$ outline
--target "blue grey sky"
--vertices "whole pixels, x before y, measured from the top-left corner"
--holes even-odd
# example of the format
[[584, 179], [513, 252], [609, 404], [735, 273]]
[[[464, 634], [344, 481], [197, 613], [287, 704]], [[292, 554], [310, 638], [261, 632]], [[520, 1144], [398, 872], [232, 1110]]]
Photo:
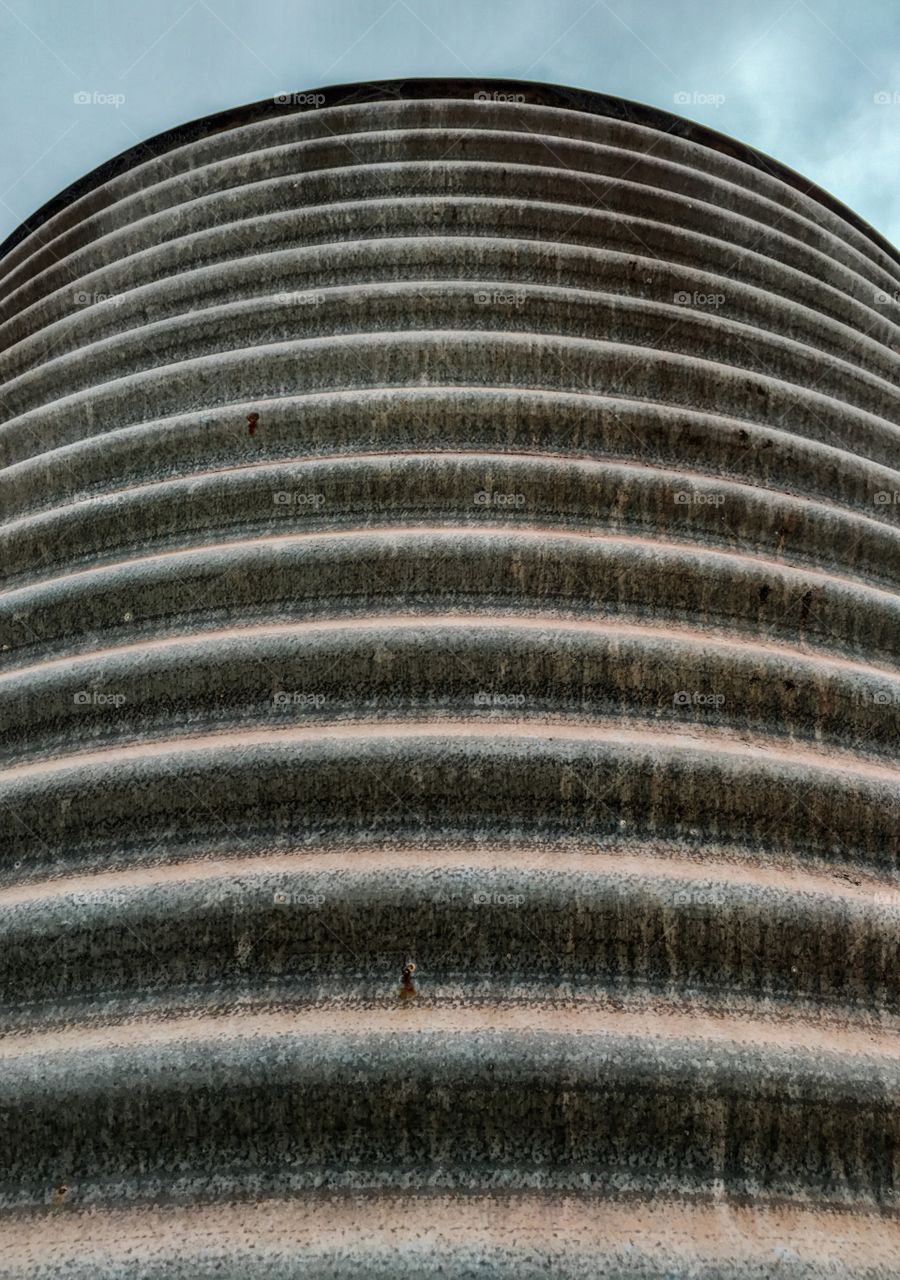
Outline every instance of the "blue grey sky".
[[558, 82], [646, 102], [713, 126], [771, 154], [831, 191], [897, 244], [900, 235], [900, 0], [532, 0], [188, 0], [0, 0], [1, 96], [4, 126], [0, 133], [0, 238], [71, 181], [135, 143], [195, 117], [278, 94], [349, 81], [410, 76], [468, 75]]

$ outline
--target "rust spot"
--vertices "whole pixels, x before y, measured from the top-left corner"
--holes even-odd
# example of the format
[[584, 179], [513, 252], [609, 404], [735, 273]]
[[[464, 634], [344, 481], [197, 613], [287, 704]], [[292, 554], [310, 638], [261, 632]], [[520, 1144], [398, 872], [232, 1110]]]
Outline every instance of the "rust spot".
[[61, 1184], [54, 1189], [53, 1198], [53, 1204], [58, 1205], [62, 1204], [68, 1196], [69, 1189], [66, 1184]]
[[258, 412], [252, 412], [247, 416], [248, 428], [248, 434], [252, 437], [255, 433], [260, 416]]
[[413, 998], [417, 995], [417, 991], [413, 981], [413, 975], [416, 970], [416, 964], [410, 960], [403, 968], [401, 974], [401, 981], [399, 994], [401, 999], [409, 999]]

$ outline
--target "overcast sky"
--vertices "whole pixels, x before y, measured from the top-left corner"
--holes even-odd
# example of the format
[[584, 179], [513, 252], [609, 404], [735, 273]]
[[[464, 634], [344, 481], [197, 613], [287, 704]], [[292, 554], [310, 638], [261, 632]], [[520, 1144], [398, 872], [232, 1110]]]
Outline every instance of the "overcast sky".
[[[771, 154], [829, 190], [897, 244], [900, 236], [900, 0], [327, 0], [0, 0], [2, 130], [0, 134], [0, 238], [71, 181], [142, 139], [199, 116], [277, 94], [350, 81], [409, 76], [496, 76], [557, 82], [647, 102], [710, 125]], [[98, 97], [87, 104], [75, 103], [79, 93]]]

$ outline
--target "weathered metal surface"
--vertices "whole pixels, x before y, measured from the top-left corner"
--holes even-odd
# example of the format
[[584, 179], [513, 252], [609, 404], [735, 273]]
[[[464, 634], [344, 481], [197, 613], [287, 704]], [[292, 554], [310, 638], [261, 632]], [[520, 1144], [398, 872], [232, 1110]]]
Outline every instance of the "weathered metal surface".
[[546, 86], [436, 82], [344, 87], [317, 104], [262, 104], [186, 127], [105, 167], [36, 215], [0, 256], [0, 548], [5, 578], [0, 600], [0, 956], [1, 1276], [369, 1276], [890, 1277], [900, 1266], [898, 1061], [900, 579], [900, 265], [893, 249], [825, 194], [737, 143], [644, 107]]

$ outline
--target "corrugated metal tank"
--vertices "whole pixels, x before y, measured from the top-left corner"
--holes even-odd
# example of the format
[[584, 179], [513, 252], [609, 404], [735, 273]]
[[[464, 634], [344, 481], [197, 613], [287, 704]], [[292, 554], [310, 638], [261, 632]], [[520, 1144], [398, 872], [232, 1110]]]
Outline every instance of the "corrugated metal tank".
[[550, 86], [414, 80], [290, 95], [180, 128], [115, 160], [54, 201], [9, 240], [0, 262], [0, 550], [6, 578], [0, 600], [0, 961], [1, 1275], [84, 1277], [886, 1277], [900, 1272], [898, 1041], [900, 578], [900, 265], [892, 246], [820, 190], [737, 142], [654, 109]]

